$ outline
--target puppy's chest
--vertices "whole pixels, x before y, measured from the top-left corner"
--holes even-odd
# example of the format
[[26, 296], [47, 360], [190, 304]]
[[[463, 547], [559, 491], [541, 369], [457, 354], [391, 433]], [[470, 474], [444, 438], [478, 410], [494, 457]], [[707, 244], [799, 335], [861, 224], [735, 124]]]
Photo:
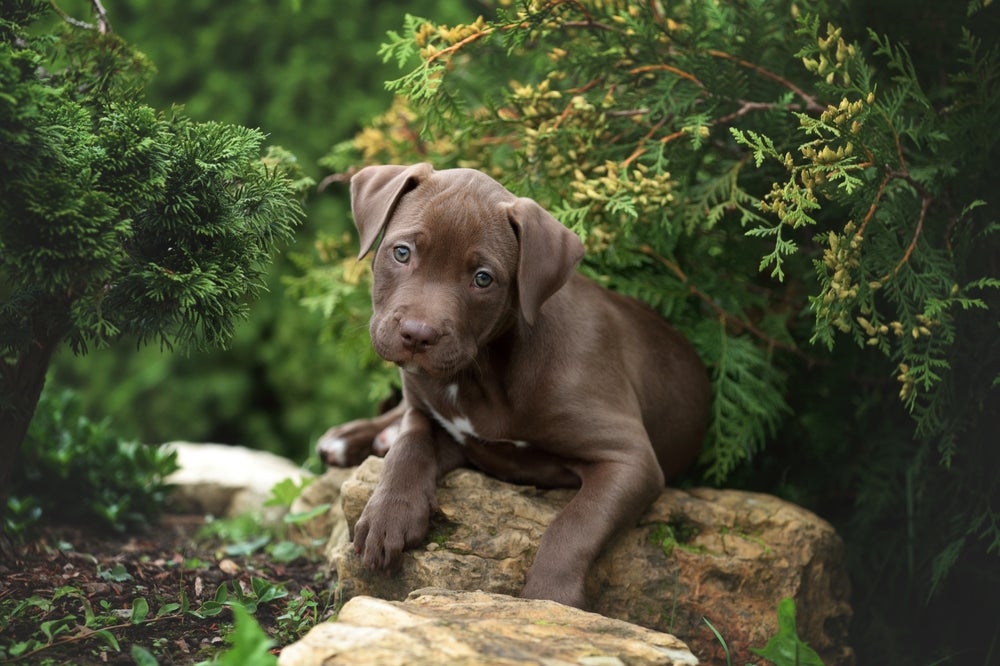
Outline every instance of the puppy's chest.
[[444, 390], [425, 401], [425, 406], [434, 420], [460, 444], [485, 443], [499, 443], [512, 444], [519, 448], [527, 448], [529, 443], [515, 436], [516, 429], [512, 423], [514, 419], [508, 406], [498, 399], [491, 400], [489, 396], [476, 391], [462, 390], [458, 384], [448, 384]]

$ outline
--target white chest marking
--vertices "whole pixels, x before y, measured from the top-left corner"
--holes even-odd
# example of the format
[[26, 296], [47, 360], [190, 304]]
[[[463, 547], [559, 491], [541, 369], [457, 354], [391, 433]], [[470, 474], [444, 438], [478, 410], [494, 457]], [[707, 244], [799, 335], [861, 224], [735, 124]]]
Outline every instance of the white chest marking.
[[[450, 419], [446, 419], [432, 407], [428, 406], [434, 419], [448, 432], [455, 441], [462, 445], [467, 443], [468, 436], [486, 443], [493, 442], [511, 443], [518, 448], [525, 448], [529, 446], [527, 442], [520, 440], [509, 440], [505, 439], [495, 440], [482, 437], [475, 430], [470, 419], [462, 414]], [[451, 384], [448, 388], [449, 396], [454, 391], [457, 395], [457, 386]]]

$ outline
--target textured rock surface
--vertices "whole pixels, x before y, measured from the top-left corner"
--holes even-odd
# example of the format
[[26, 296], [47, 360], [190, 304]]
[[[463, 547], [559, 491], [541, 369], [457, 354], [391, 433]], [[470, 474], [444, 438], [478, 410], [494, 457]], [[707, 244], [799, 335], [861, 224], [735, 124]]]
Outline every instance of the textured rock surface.
[[[828, 666], [853, 663], [852, 653], [845, 643], [851, 613], [842, 542], [829, 524], [810, 512], [772, 496], [731, 490], [696, 489], [685, 491], [668, 488], [637, 524], [608, 549], [592, 570], [588, 591], [592, 611], [677, 635], [706, 663], [726, 663], [723, 648], [702, 618], [708, 619], [728, 642], [733, 664], [758, 660], [748, 649], [763, 646], [777, 630], [776, 609], [780, 598], [791, 597], [796, 601], [798, 635], [820, 653]], [[400, 572], [389, 577], [363, 569], [341, 526], [339, 540], [331, 540], [329, 555], [345, 597], [360, 595], [400, 600], [416, 589], [432, 586], [460, 590], [478, 590], [517, 595], [543, 529], [572, 495], [572, 491], [547, 491], [507, 484], [470, 470], [457, 470], [444, 478], [438, 488], [439, 512], [433, 516], [426, 546], [407, 552]], [[342, 486], [342, 506], [347, 524], [354, 525], [377, 481], [383, 461], [371, 457]]]
[[546, 601], [524, 600], [496, 594], [425, 589], [414, 592], [405, 602], [391, 602], [364, 596], [352, 598], [342, 609], [337, 621], [317, 625], [300, 641], [282, 650], [278, 666], [347, 665], [356, 666], [524, 665], [528, 664], [598, 666], [692, 665], [699, 663], [682, 642], [673, 636]]
[[[171, 442], [163, 446], [176, 450], [180, 469], [166, 480], [176, 486], [170, 497], [171, 505], [180, 510], [211, 514], [220, 517], [237, 515], [249, 511], [261, 511], [273, 485], [289, 477], [300, 483], [302, 478], [314, 476], [286, 459], [271, 453], [237, 446], [207, 443]], [[280, 513], [279, 509], [269, 513]]]

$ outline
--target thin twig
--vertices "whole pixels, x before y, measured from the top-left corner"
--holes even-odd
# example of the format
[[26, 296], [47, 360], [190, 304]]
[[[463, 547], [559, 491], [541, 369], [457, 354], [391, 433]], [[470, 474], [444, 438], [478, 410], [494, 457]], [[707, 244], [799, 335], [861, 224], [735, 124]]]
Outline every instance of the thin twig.
[[96, 30], [102, 34], [109, 34], [113, 32], [106, 10], [100, 0], [92, 0], [94, 12], [97, 18], [97, 25], [80, 20], [73, 17], [68, 14], [58, 6], [56, 0], [49, 0], [49, 4], [59, 17], [65, 22], [77, 28], [88, 30]]
[[646, 151], [642, 144], [649, 139], [660, 129], [666, 122], [667, 118], [663, 118], [653, 125], [644, 137], [640, 139], [634, 151], [622, 162], [621, 167], [625, 170], [636, 159], [645, 153]]
[[96, 29], [94, 25], [77, 19], [69, 15], [59, 7], [55, 0], [49, 0], [49, 4], [60, 18], [67, 23], [75, 27], [90, 30]]
[[891, 272], [880, 279], [880, 283], [884, 283], [896, 275], [909, 260], [913, 252], [922, 233], [923, 227], [927, 212], [934, 199], [926, 194], [921, 201], [921, 208], [914, 234], [903, 256]]
[[108, 18], [107, 13], [100, 0], [92, 0], [92, 2], [98, 22], [98, 31], [102, 34], [108, 34], [112, 32], [111, 24]]
[[706, 304], [728, 325], [743, 328], [766, 343], [771, 348], [781, 349], [801, 358], [811, 364], [816, 364], [820, 362], [798, 348], [779, 341], [765, 333], [752, 323], [729, 313], [720, 306], [708, 295], [703, 292], [695, 285], [690, 283], [688, 277], [676, 263], [657, 253], [648, 245], [643, 245], [638, 250], [643, 254], [652, 258], [669, 270], [687, 287], [689, 293], [697, 297]]
[[874, 198], [860, 226], [854, 235], [857, 237], [863, 237], [866, 228], [872, 219], [877, 209], [878, 204], [884, 193], [886, 187], [893, 175], [892, 170], [888, 170], [879, 185]]
[[700, 88], [705, 89], [705, 85], [694, 75], [671, 65], [663, 63], [658, 63], [634, 68], [628, 71], [629, 74], [634, 75], [644, 74], [655, 71], [667, 71], [692, 82]]
[[455, 43], [450, 46], [443, 49], [432, 54], [427, 57], [426, 64], [428, 65], [439, 58], [446, 55], [450, 55], [471, 43], [487, 35], [491, 34], [495, 28], [488, 27], [478, 32], [474, 33]]
[[[761, 102], [742, 101], [741, 107], [730, 114], [708, 121], [705, 126], [710, 127], [727, 123], [757, 110], [768, 110], [779, 107], [786, 108], [786, 106], [773, 103]], [[646, 153], [648, 149], [641, 144], [650, 139], [655, 132], [665, 123], [665, 119], [657, 122], [644, 137], [640, 139], [636, 148], [622, 164], [626, 167], [639, 157]], [[658, 139], [659, 144], [663, 145], [682, 137], [688, 133], [686, 129], [681, 129]]]
[[780, 84], [791, 91], [806, 103], [807, 110], [818, 113], [824, 111], [825, 107], [821, 105], [810, 95], [787, 79], [755, 64], [728, 53], [710, 48], [707, 52], [710, 56], [728, 60], [753, 71]]

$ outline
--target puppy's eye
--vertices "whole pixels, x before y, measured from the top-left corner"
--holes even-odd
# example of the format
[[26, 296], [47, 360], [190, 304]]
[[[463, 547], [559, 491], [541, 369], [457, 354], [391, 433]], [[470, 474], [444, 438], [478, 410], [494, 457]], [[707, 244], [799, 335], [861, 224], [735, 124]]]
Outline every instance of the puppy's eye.
[[473, 281], [475, 286], [479, 288], [485, 288], [491, 285], [493, 281], [493, 277], [488, 273], [484, 271], [478, 271], [475, 275]]
[[404, 245], [397, 245], [392, 250], [394, 259], [400, 263], [406, 264], [410, 260], [411, 252], [409, 248]]

